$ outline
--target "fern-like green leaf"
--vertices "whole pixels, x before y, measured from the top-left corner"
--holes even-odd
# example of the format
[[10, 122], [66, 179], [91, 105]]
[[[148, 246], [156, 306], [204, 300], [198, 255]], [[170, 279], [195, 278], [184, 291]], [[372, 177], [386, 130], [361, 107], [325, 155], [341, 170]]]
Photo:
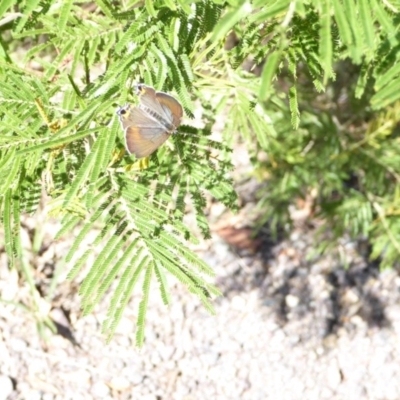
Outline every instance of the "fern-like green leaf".
[[5, 236], [5, 249], [10, 261], [10, 265], [14, 265], [15, 260], [14, 245], [13, 237], [12, 220], [12, 193], [9, 188], [4, 195], [3, 208], [3, 220]]
[[31, 13], [39, 6], [40, 2], [40, 0], [27, 0], [25, 6], [22, 11], [23, 11], [23, 15], [19, 21], [15, 29], [16, 32], [20, 32], [28, 21], [31, 16]]
[[272, 80], [275, 75], [281, 55], [281, 51], [276, 51], [269, 55], [265, 66], [262, 73], [261, 81], [259, 93], [260, 100], [267, 100], [271, 93]]
[[64, 0], [60, 12], [58, 24], [58, 28], [60, 32], [63, 32], [67, 23], [70, 11], [71, 11], [73, 0]]
[[[124, 249], [123, 254], [114, 265], [112, 269], [105, 275], [100, 284], [98, 288], [96, 296], [92, 300], [91, 305], [88, 305], [87, 311], [90, 312], [92, 308], [98, 303], [106, 291], [111, 285], [113, 281], [122, 268], [124, 267], [128, 260], [131, 260], [134, 252], [137, 252], [137, 256], [139, 256], [140, 249], [138, 253], [137, 247], [138, 239], [132, 240], [128, 247]], [[125, 239], [124, 237], [120, 242], [122, 244]]]
[[151, 279], [153, 271], [153, 263], [146, 267], [146, 272], [143, 284], [143, 296], [139, 306], [139, 312], [137, 320], [137, 324], [136, 343], [138, 347], [142, 347], [144, 340], [145, 321], [148, 303], [149, 297]]
[[368, 60], [372, 58], [376, 47], [375, 35], [374, 24], [374, 16], [371, 12], [370, 4], [369, 1], [362, 1], [358, 3], [359, 7], [359, 11], [360, 19], [363, 29], [363, 35], [367, 52]]
[[3, 16], [8, 9], [11, 9], [12, 5], [16, 3], [16, 0], [5, 0], [0, 3], [0, 18], [3, 17]]
[[159, 283], [160, 287], [160, 291], [162, 300], [165, 305], [169, 305], [171, 301], [171, 300], [168, 288], [168, 283], [164, 272], [162, 266], [158, 266], [158, 262], [155, 262], [155, 274]]
[[343, 0], [343, 4], [344, 12], [347, 16], [347, 17], [350, 22], [350, 26], [352, 30], [353, 41], [352, 42], [353, 45], [350, 47], [351, 51], [352, 58], [355, 63], [360, 63], [362, 57], [363, 43], [362, 32], [359, 24], [354, 21], [358, 21], [356, 5], [355, 6], [354, 0]]
[[331, 5], [329, 0], [327, 0], [320, 3], [322, 7], [321, 14], [321, 21], [320, 36], [319, 51], [321, 59], [321, 63], [323, 67], [324, 71], [324, 84], [326, 84], [328, 80], [332, 75], [332, 43], [331, 24], [331, 20], [330, 9]]
[[146, 257], [135, 257], [135, 264], [127, 268], [122, 276], [113, 296], [109, 310], [109, 319], [106, 320], [103, 325], [103, 331], [107, 336], [108, 341], [111, 339], [120, 320], [124, 309], [137, 282], [141, 272], [149, 267], [149, 259]]
[[[106, 272], [105, 268], [107, 268], [111, 263], [104, 263], [104, 261], [107, 257], [111, 255], [113, 261], [115, 255], [115, 251], [121, 249], [124, 243], [129, 239], [129, 235], [126, 234], [127, 222], [123, 221], [120, 226], [116, 226], [114, 231], [109, 234], [110, 238], [100, 252], [98, 256], [92, 266], [90, 271], [87, 275], [80, 288], [80, 293], [84, 298], [89, 299], [95, 289], [101, 278]], [[119, 240], [121, 235], [123, 240]], [[85, 300], [84, 307], [87, 301]]]
[[300, 113], [298, 107], [297, 94], [296, 87], [294, 86], [290, 88], [289, 93], [289, 101], [291, 114], [292, 118], [291, 119], [292, 125], [294, 129], [298, 129], [300, 121]]
[[21, 234], [20, 233], [20, 204], [19, 197], [20, 196], [16, 195], [13, 197], [12, 204], [13, 208], [12, 213], [12, 217], [13, 223], [12, 232], [13, 250], [15, 255], [18, 260], [21, 260], [22, 256]]
[[372, 14], [376, 16], [377, 19], [382, 26], [385, 31], [387, 32], [389, 41], [393, 43], [394, 37], [396, 30], [396, 29], [393, 23], [393, 20], [389, 15], [386, 10], [384, 6], [384, 2], [380, 2], [379, 0], [370, 0], [370, 3], [372, 7]]

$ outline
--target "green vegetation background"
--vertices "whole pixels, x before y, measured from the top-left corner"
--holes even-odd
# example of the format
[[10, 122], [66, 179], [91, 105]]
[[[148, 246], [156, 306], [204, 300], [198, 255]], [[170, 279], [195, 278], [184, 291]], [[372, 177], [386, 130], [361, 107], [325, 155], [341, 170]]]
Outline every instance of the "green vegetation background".
[[[212, 297], [220, 293], [207, 279], [213, 271], [187, 247], [187, 242], [197, 242], [196, 232], [184, 222], [188, 208], [196, 215], [197, 229], [206, 239], [210, 234], [204, 209], [208, 195], [234, 210], [238, 206], [230, 174], [232, 169], [231, 150], [239, 143], [245, 142], [262, 189], [258, 192], [260, 223], [269, 223], [272, 228], [291, 227], [290, 207], [302, 200], [312, 201], [310, 217], [322, 221], [318, 252], [345, 235], [369, 241], [372, 259], [378, 259], [382, 267], [396, 267], [400, 251], [399, 196], [400, 164], [399, 127], [400, 109], [399, 2], [374, 0], [222, 1], [142, 1], [2, 0], [0, 6], [0, 212], [10, 266], [19, 267], [29, 282], [29, 266], [21, 244], [20, 226], [23, 213], [34, 213], [44, 191], [48, 197], [51, 213], [62, 222], [56, 238], [79, 232], [65, 260], [72, 279], [83, 267], [88, 268], [80, 290], [84, 312], [88, 314], [117, 279], [103, 331], [110, 339], [134, 290], [141, 289], [142, 297], [138, 310], [137, 343], [143, 344], [146, 309], [152, 282], [156, 282], [165, 305], [169, 303], [168, 276], [173, 274], [212, 311]], [[137, 81], [176, 94], [189, 118], [201, 107], [202, 128], [185, 125], [145, 163], [125, 154], [122, 133], [115, 111], [118, 105], [136, 101], [131, 89]], [[213, 124], [220, 115], [226, 120], [219, 142], [211, 138]], [[88, 234], [96, 227], [98, 233], [90, 240]]]

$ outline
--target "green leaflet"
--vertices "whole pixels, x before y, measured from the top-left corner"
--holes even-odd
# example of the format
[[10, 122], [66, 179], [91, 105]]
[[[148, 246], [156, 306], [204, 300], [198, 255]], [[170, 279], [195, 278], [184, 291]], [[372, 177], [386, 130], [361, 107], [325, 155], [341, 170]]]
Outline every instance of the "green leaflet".
[[241, 19], [246, 18], [248, 14], [252, 13], [252, 7], [249, 1], [244, 0], [239, 3], [241, 3], [239, 7], [235, 7], [232, 11], [228, 11], [221, 19], [213, 30], [210, 40], [212, 43], [216, 42], [225, 36]]
[[9, 9], [10, 9], [12, 5], [16, 3], [16, 0], [3, 0], [0, 4], [0, 18], [3, 17], [4, 13]]

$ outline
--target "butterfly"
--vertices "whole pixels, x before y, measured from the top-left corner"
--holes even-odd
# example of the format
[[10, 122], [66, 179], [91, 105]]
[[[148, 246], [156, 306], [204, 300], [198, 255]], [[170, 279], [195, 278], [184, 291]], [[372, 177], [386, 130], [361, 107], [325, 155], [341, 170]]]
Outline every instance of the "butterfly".
[[165, 142], [171, 134], [175, 133], [181, 122], [183, 111], [182, 105], [173, 97], [163, 92], [157, 92], [154, 88], [141, 84], [137, 84], [137, 93], [139, 97], [139, 101], [138, 105], [127, 104], [118, 109], [117, 113], [125, 133], [125, 138], [126, 148], [129, 153], [134, 155], [138, 158], [149, 156]]

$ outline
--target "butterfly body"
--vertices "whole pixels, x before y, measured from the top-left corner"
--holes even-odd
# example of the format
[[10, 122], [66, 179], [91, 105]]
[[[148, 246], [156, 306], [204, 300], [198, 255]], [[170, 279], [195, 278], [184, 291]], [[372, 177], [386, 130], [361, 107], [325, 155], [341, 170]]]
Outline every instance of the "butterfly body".
[[137, 90], [139, 97], [139, 101], [138, 105], [127, 104], [117, 110], [125, 135], [126, 148], [130, 154], [134, 154], [138, 158], [149, 156], [151, 154], [167, 140], [169, 136], [175, 132], [180, 125], [183, 114], [183, 109], [180, 103], [174, 97], [162, 92], [156, 92], [154, 88], [141, 84], [137, 84]]

